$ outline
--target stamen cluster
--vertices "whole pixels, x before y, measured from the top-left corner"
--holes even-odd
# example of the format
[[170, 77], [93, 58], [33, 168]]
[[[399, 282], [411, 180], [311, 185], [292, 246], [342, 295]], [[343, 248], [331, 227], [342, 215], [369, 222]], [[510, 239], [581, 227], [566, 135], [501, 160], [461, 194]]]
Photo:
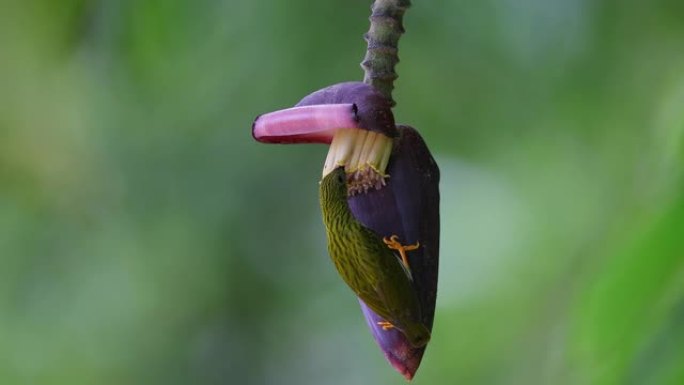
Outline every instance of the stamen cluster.
[[323, 177], [340, 165], [344, 165], [348, 180], [348, 195], [354, 195], [367, 192], [371, 189], [380, 189], [386, 185], [386, 178], [390, 177], [385, 173], [392, 151], [392, 139], [383, 134], [362, 129], [350, 128], [346, 129], [340, 129], [334, 134], [324, 166]]

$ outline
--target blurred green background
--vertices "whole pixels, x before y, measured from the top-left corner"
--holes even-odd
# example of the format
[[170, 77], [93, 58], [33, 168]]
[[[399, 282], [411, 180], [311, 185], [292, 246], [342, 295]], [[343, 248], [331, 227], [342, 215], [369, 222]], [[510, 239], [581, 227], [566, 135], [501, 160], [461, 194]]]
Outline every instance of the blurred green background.
[[[0, 384], [397, 384], [405, 381], [386, 363], [367, 330], [355, 299], [337, 276], [327, 254], [316, 189], [327, 147], [262, 145], [253, 141], [249, 132], [255, 115], [290, 106], [309, 92], [339, 81], [360, 80], [370, 1], [101, 0], [23, 1], [1, 0], [0, 4]], [[407, 34], [402, 38], [395, 97], [397, 121], [418, 126], [442, 169], [442, 239], [440, 286], [433, 338], [414, 384], [683, 384], [684, 376], [684, 1], [546, 0], [416, 1], [405, 17]]]

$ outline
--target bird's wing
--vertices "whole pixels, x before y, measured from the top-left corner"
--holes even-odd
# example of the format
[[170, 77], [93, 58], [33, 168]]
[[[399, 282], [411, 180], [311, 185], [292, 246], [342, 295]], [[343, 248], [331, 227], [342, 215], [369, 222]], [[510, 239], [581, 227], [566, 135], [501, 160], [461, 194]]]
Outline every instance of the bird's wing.
[[368, 286], [366, 289], [357, 292], [358, 297], [374, 312], [386, 320], [390, 320], [394, 318], [392, 313], [387, 306], [383, 297], [377, 287]]
[[[403, 262], [400, 254], [386, 245], [381, 237], [371, 229], [361, 226], [361, 231], [367, 240], [368, 241], [363, 244], [370, 245], [368, 252], [378, 253], [383, 259], [379, 260], [380, 263], [384, 264], [384, 268], [394, 268], [394, 266], [388, 266], [391, 265], [398, 264], [402, 269], [406, 276], [413, 282], [413, 278], [411, 272], [408, 267], [405, 266]], [[393, 258], [388, 258], [387, 256], [391, 256]]]
[[407, 313], [413, 310], [411, 299], [411, 293], [407, 293], [398, 296], [396, 284], [387, 280], [377, 282], [379, 283], [370, 290], [365, 291], [358, 296], [377, 314], [386, 320], [392, 322], [402, 319]]
[[363, 226], [359, 226], [360, 234], [360, 238], [356, 244], [355, 252], [359, 253], [362, 255], [358, 260], [362, 262], [360, 271], [363, 276], [358, 285], [353, 285], [354, 290], [360, 299], [377, 314], [386, 319], [391, 319], [391, 314], [388, 310], [383, 298], [378, 290], [380, 281], [386, 280], [386, 255], [383, 255], [386, 250], [382, 240], [377, 239], [377, 235]]
[[364, 227], [362, 231], [364, 239], [361, 252], [374, 257], [366, 259], [374, 265], [370, 268], [376, 273], [371, 277], [367, 277], [369, 285], [359, 289], [358, 295], [375, 313], [388, 320], [394, 320], [399, 312], [404, 311], [405, 304], [403, 298], [412, 294], [406, 291], [411, 291], [411, 274], [401, 261], [400, 256], [396, 256], [393, 251], [386, 246], [380, 237], [372, 231]]

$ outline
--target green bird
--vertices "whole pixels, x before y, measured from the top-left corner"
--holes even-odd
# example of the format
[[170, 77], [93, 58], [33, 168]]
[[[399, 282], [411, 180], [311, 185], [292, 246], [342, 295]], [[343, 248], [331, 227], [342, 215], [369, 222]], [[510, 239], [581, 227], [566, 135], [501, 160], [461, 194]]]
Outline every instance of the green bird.
[[[421, 307], [412, 280], [410, 270], [406, 261], [405, 250], [415, 249], [419, 245], [401, 246], [396, 241], [396, 236], [383, 239], [371, 230], [363, 226], [353, 215], [347, 202], [348, 190], [344, 167], [338, 167], [325, 176], [320, 183], [320, 202], [328, 240], [328, 250], [331, 258], [344, 281], [368, 307], [386, 321], [379, 324], [385, 329], [395, 327], [403, 332], [410, 344], [415, 347], [425, 346], [430, 338], [430, 332], [421, 320]], [[401, 259], [392, 251], [393, 248], [399, 250]]]

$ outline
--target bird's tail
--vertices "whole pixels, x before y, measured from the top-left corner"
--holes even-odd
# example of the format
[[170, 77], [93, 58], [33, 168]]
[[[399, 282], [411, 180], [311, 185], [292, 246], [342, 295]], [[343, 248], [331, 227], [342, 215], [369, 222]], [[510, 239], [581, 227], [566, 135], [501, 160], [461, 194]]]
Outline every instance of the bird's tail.
[[429, 341], [431, 337], [431, 333], [425, 325], [419, 322], [414, 322], [406, 325], [403, 331], [408, 341], [413, 347], [418, 348], [425, 346]]

